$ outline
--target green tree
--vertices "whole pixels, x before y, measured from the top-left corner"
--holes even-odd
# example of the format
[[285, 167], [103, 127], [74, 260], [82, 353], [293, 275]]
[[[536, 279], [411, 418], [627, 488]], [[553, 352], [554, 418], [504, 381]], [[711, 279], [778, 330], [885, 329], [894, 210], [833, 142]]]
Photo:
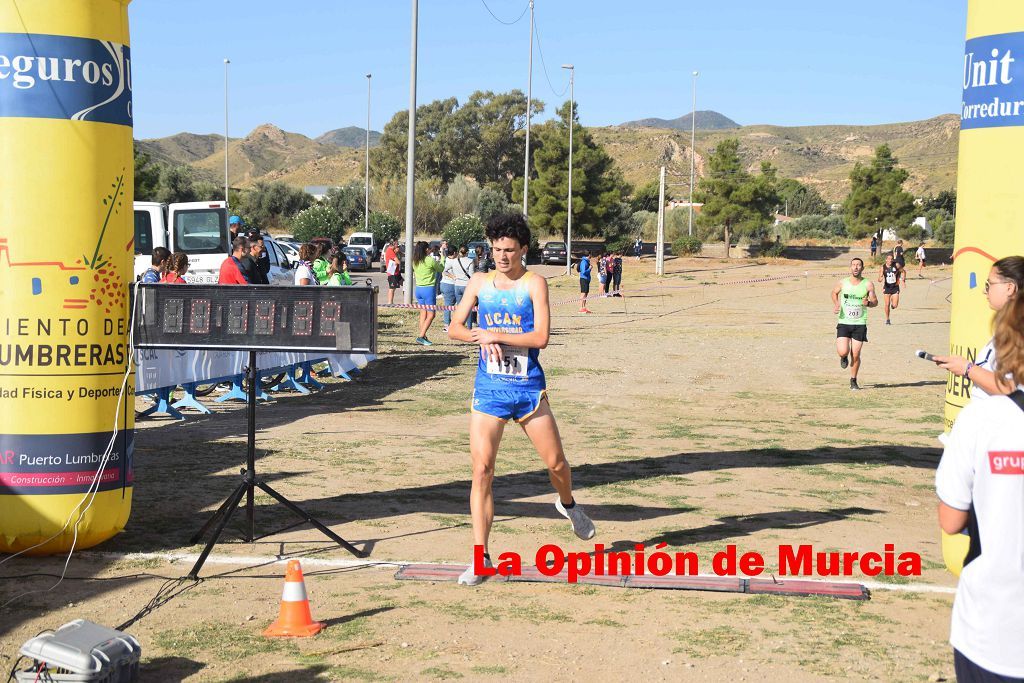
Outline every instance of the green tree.
[[778, 188], [780, 211], [791, 217], [798, 217], [808, 215], [823, 215], [829, 213], [829, 206], [817, 190], [807, 186], [795, 179], [787, 178], [778, 180]]
[[[416, 107], [416, 172], [418, 177], [438, 178], [445, 185], [454, 178], [458, 171], [454, 158], [459, 154], [460, 142], [454, 121], [454, 115], [458, 107], [457, 98], [447, 98]], [[397, 178], [405, 175], [408, 137], [408, 110], [396, 113], [385, 126], [378, 147], [371, 150], [371, 170], [376, 176]]]
[[483, 188], [478, 195], [475, 213], [485, 225], [489, 221], [495, 216], [513, 211], [520, 210], [518, 206], [510, 204], [508, 196], [501, 191], [489, 186]]
[[943, 208], [935, 208], [926, 212], [925, 216], [932, 231], [932, 238], [938, 243], [945, 246], [951, 246], [954, 244], [955, 232], [955, 225], [954, 214]]
[[[601, 235], [610, 218], [617, 217], [621, 209], [619, 205], [629, 193], [630, 189], [611, 157], [578, 122], [574, 106], [572, 117], [573, 133], [573, 187], [572, 208], [574, 237]], [[535, 128], [537, 144], [532, 153], [533, 167], [537, 177], [530, 182], [529, 221], [535, 232], [561, 233], [564, 237], [567, 224], [569, 104], [565, 103], [558, 111], [558, 117]], [[521, 201], [523, 183], [520, 177], [513, 183], [514, 199]]]
[[248, 223], [260, 225], [266, 227], [282, 228], [288, 225], [291, 218], [300, 211], [310, 206], [313, 202], [312, 196], [300, 189], [292, 187], [281, 181], [268, 182], [264, 181], [257, 181], [251, 190], [244, 194], [239, 203], [238, 212]]
[[925, 212], [936, 209], [943, 209], [950, 215], [955, 216], [957, 196], [955, 190], [943, 190], [935, 197], [929, 196], [924, 198], [921, 207]]
[[149, 155], [134, 147], [134, 201], [157, 201], [160, 185], [161, 165], [151, 160]]
[[463, 246], [473, 241], [479, 241], [485, 239], [484, 225], [476, 215], [470, 214], [454, 217], [445, 227], [443, 233], [443, 238], [448, 241], [450, 246], [457, 247]]
[[850, 235], [855, 238], [865, 237], [881, 229], [892, 229], [899, 232], [910, 224], [914, 214], [914, 197], [903, 189], [903, 184], [909, 176], [908, 172], [899, 166], [888, 145], [882, 145], [876, 149], [874, 157], [868, 165], [858, 163], [850, 174], [851, 186], [850, 192], [843, 205], [844, 218]]
[[198, 201], [191, 168], [184, 166], [178, 166], [174, 167], [166, 166], [161, 169], [160, 176], [160, 185], [156, 196], [158, 202], [169, 203]]
[[697, 218], [697, 224], [710, 235], [723, 234], [726, 255], [728, 259], [733, 235], [739, 235], [759, 239], [763, 237], [765, 229], [770, 223], [778, 200], [776, 170], [767, 162], [762, 162], [760, 175], [751, 175], [742, 165], [739, 154], [739, 139], [731, 138], [722, 141], [708, 158], [708, 172], [700, 181], [695, 193], [695, 201], [704, 203], [701, 212]]
[[362, 182], [354, 181], [340, 187], [330, 188], [323, 199], [323, 203], [330, 207], [338, 217], [343, 230], [357, 227], [361, 230], [364, 223], [365, 187]]
[[207, 180], [202, 180], [194, 183], [195, 192], [198, 201], [222, 201], [224, 197], [224, 190], [223, 186], [217, 184]]
[[[660, 181], [651, 181], [635, 190], [630, 200], [633, 212], [644, 211], [657, 212], [660, 198]], [[666, 200], [668, 199], [668, 195], [666, 195]]]
[[448, 187], [445, 194], [444, 200], [449, 211], [456, 216], [473, 213], [476, 207], [479, 196], [482, 190], [476, 180], [459, 174]]
[[341, 244], [345, 227], [341, 219], [330, 205], [323, 203], [313, 205], [298, 212], [291, 221], [291, 227], [295, 239], [301, 242], [307, 242], [317, 237], [328, 237]]
[[382, 245], [398, 237], [402, 231], [402, 225], [400, 221], [392, 215], [386, 212], [371, 212], [369, 216], [369, 223], [370, 231], [374, 236], [377, 243]]

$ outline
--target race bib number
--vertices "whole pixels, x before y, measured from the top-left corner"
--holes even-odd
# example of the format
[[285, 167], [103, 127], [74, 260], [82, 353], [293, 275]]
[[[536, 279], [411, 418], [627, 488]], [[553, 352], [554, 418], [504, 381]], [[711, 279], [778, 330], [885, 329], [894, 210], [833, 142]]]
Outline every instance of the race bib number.
[[863, 304], [860, 300], [844, 301], [843, 307], [844, 313], [844, 318], [850, 320], [858, 320], [862, 318], [864, 310]]
[[488, 355], [486, 362], [486, 369], [488, 374], [507, 377], [519, 377], [526, 378], [527, 374], [528, 352], [527, 348], [502, 345], [502, 358], [498, 358], [493, 354]]

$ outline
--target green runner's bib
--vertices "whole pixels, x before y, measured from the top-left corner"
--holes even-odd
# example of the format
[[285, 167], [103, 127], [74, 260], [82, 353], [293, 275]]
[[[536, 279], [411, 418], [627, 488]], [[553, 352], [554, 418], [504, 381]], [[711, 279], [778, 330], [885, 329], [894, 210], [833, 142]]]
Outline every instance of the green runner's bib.
[[852, 325], [866, 325], [866, 307], [863, 300], [868, 296], [868, 281], [861, 278], [860, 284], [853, 285], [848, 278], [842, 281], [842, 289], [840, 295], [840, 310], [838, 320], [839, 324]]

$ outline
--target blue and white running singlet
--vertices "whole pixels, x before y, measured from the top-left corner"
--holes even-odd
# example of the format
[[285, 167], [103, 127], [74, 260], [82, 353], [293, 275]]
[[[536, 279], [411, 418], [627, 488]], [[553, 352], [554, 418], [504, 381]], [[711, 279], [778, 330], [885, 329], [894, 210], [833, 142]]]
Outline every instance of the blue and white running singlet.
[[[534, 308], [528, 285], [529, 279], [538, 276], [528, 271], [508, 291], [494, 287], [495, 272], [490, 273], [481, 287], [478, 296], [478, 320], [481, 328], [507, 334], [520, 334], [534, 331]], [[475, 389], [484, 391], [503, 390], [543, 391], [547, 388], [544, 373], [539, 363], [539, 349], [518, 347], [502, 344], [503, 356], [501, 361], [495, 358], [484, 359], [481, 352], [475, 382]]]

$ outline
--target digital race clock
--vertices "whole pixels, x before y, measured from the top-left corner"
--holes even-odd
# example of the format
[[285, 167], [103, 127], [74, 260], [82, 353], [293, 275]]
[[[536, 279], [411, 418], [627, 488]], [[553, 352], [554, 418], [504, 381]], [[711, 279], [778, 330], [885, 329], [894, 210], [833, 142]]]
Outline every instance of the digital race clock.
[[354, 353], [376, 353], [377, 329], [376, 288], [351, 286], [344, 287], [139, 284], [133, 308], [135, 321], [134, 344], [136, 348], [163, 348], [286, 351], [316, 351]]

